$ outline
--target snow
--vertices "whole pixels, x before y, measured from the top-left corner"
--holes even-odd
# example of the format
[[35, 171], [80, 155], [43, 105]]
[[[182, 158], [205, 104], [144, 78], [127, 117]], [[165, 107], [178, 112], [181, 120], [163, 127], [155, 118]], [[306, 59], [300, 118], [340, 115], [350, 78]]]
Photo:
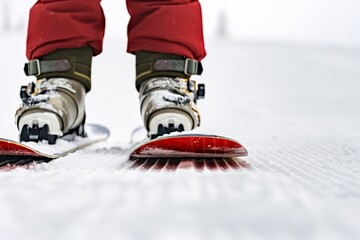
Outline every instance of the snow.
[[[192, 169], [180, 169], [175, 172], [128, 169], [126, 150], [129, 145], [131, 131], [142, 124], [140, 116], [137, 95], [134, 85], [134, 60], [132, 56], [124, 53], [126, 43], [114, 37], [105, 40], [104, 53], [94, 60], [93, 79], [93, 91], [87, 96], [87, 121], [109, 125], [112, 134], [109, 141], [48, 163], [39, 164], [28, 169], [18, 168], [11, 171], [0, 172], [0, 239], [157, 239], [360, 239], [359, 221], [360, 211], [360, 107], [359, 103], [360, 75], [360, 49], [353, 47], [331, 47], [327, 46], [222, 40], [211, 40], [207, 42], [208, 56], [204, 61], [205, 72], [200, 79], [208, 84], [206, 100], [198, 102], [202, 117], [201, 131], [227, 136], [240, 141], [249, 150], [249, 156], [241, 159], [251, 166], [242, 170], [216, 171], [206, 170], [199, 172]], [[17, 132], [13, 120], [15, 110], [20, 103], [18, 93], [20, 84], [28, 83], [23, 72], [25, 34], [8, 33], [1, 35], [0, 51], [2, 55], [0, 77], [2, 81], [0, 127], [0, 136], [17, 139]]]

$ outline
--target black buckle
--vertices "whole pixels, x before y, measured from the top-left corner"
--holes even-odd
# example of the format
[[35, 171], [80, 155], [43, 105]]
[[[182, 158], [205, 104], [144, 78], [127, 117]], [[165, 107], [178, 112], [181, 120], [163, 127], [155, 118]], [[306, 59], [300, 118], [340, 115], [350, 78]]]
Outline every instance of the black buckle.
[[205, 97], [205, 84], [198, 84], [198, 88], [196, 94], [196, 98], [199, 99], [204, 99]]

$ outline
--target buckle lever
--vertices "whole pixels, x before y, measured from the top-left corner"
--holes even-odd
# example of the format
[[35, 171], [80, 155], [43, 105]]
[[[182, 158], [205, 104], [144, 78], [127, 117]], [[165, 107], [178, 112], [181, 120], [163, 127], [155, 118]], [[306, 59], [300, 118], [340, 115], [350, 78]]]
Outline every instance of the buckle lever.
[[29, 61], [29, 63], [25, 64], [25, 69], [24, 69], [27, 76], [38, 76], [42, 73], [41, 70], [40, 60], [39, 59], [36, 59]]
[[204, 99], [205, 97], [205, 84], [198, 84], [198, 88], [196, 94], [196, 98], [199, 99]]
[[185, 61], [184, 73], [187, 75], [194, 75], [198, 74], [198, 68], [199, 62], [193, 59], [191, 59], [187, 58]]

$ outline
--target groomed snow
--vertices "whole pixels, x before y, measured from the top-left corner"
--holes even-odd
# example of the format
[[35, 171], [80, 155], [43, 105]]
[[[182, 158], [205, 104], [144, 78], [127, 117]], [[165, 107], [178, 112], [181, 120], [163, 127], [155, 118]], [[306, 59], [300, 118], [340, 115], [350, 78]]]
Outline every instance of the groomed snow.
[[[93, 61], [93, 90], [87, 98], [87, 121], [108, 125], [112, 133], [109, 141], [46, 164], [40, 164], [28, 169], [19, 168], [6, 172], [0, 172], [0, 239], [95, 239], [277, 239], [360, 239], [359, 221], [360, 211], [360, 135], [360, 94], [360, 49], [335, 48], [306, 45], [225, 41], [211, 41], [207, 42], [208, 56], [204, 62], [205, 72], [200, 79], [207, 83], [207, 99], [199, 103], [203, 121], [201, 131], [228, 136], [240, 141], [249, 150], [249, 157], [243, 158], [251, 167], [246, 169], [224, 172], [207, 170], [200, 173], [191, 169], [180, 170], [175, 172], [128, 170], [123, 149], [127, 149], [131, 131], [141, 124], [137, 96], [134, 86], [134, 57], [124, 54], [126, 43], [111, 37], [105, 43], [104, 53]], [[19, 103], [18, 93], [20, 85], [27, 82], [22, 72], [25, 36], [14, 34], [1, 35], [0, 51], [2, 55], [0, 77], [2, 81], [0, 127], [0, 136], [16, 139], [17, 134], [13, 119], [14, 112]]]

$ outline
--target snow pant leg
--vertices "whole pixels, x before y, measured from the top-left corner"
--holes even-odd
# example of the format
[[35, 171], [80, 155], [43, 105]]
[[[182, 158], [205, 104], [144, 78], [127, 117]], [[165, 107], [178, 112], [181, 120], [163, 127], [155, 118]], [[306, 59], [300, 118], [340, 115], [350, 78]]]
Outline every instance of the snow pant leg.
[[190, 58], [200, 60], [206, 56], [204, 45], [201, 6], [197, 0], [127, 0], [127, 5], [131, 18], [128, 27], [128, 52], [133, 53], [140, 50], [181, 55]]
[[100, 3], [101, 0], [38, 0], [35, 5], [31, 8], [29, 20], [28, 31], [26, 54], [28, 59], [35, 59], [59, 49], [79, 48], [86, 46], [91, 46], [95, 56], [101, 52], [105, 26], [105, 18]]

